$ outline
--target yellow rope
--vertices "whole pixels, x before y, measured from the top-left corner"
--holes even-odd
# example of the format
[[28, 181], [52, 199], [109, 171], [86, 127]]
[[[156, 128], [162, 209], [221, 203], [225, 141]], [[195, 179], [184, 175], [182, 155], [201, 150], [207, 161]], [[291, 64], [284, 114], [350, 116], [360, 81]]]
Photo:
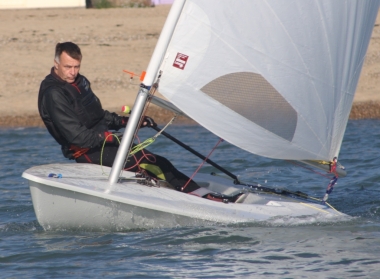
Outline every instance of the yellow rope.
[[320, 164], [325, 165], [329, 165], [333, 162], [331, 161], [317, 160], [311, 160], [313, 161]]
[[[161, 130], [152, 137], [147, 139], [143, 142], [139, 144], [138, 144], [132, 148], [129, 156], [131, 156], [145, 148], [151, 144], [155, 142], [156, 139], [169, 125], [173, 123], [173, 122], [177, 116], [176, 114]], [[109, 175], [104, 172], [102, 163], [102, 159], [105, 145], [108, 138], [108, 137], [113, 136], [115, 136], [120, 146], [120, 141], [119, 137], [115, 134], [109, 134], [105, 139], [102, 146], [100, 157], [100, 164], [102, 172], [102, 175]]]
[[103, 169], [102, 160], [103, 153], [104, 151], [104, 147], [108, 138], [108, 137], [113, 136], [115, 136], [120, 146], [120, 141], [119, 137], [115, 134], [108, 134], [103, 143], [100, 156], [100, 164], [102, 172], [102, 175], [109, 175], [105, 173]]
[[130, 152], [130, 156], [131, 156], [145, 148], [151, 144], [155, 142], [156, 138], [171, 124], [172, 124], [175, 119], [177, 116], [176, 114], [163, 128], [152, 137], [147, 139], [143, 142], [133, 147]]
[[332, 206], [328, 203], [326, 201], [325, 204], [338, 213], [340, 214], [338, 215], [342, 215], [342, 213], [337, 210]]
[[300, 204], [301, 204], [308, 207], [312, 208], [316, 210], [318, 210], [325, 213], [328, 213], [328, 211], [324, 210], [309, 204], [301, 202]]
[[131, 156], [145, 148], [151, 144], [156, 140], [156, 137], [152, 137], [145, 140], [145, 141], [141, 143], [134, 146], [131, 150], [129, 156]]

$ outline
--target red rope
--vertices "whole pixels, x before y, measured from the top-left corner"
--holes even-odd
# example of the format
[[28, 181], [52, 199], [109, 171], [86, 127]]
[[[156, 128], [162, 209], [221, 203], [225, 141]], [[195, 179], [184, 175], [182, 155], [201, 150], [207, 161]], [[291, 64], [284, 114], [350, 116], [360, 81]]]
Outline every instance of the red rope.
[[[123, 169], [127, 171], [132, 169], [138, 166], [138, 170], [141, 171], [141, 169], [139, 165], [141, 161], [145, 158], [150, 162], [154, 164], [156, 161], [156, 157], [152, 154], [146, 154], [144, 151], [144, 149], [141, 150], [142, 155], [139, 160], [136, 156], [137, 155], [133, 155], [133, 157], [136, 163], [132, 166], [128, 168], [125, 168]], [[138, 142], [139, 144], [140, 142], [140, 140], [138, 136], [134, 136], [137, 138]], [[149, 158], [150, 156], [151, 158], [151, 159]]]
[[216, 145], [214, 147], [206, 157], [196, 170], [189, 179], [186, 184], [182, 187], [181, 191], [184, 191], [187, 186], [197, 173], [204, 164], [208, 158], [209, 158], [216, 148], [216, 147], [224, 140], [220, 138]]
[[[153, 163], [155, 163], [156, 159], [154, 156], [154, 155], [144, 153], [144, 150], [141, 150], [143, 155], [139, 160], [137, 158], [134, 154], [133, 157], [134, 157], [136, 164], [128, 168], [124, 168], [124, 170], [128, 170], [127, 171], [137, 166], [140, 172], [141, 170], [141, 168], [139, 166], [140, 163], [143, 158], [145, 158], [149, 161]], [[150, 100], [149, 100], [144, 108], [143, 113], [142, 111], [142, 116], [140, 119], [136, 130], [134, 136], [135, 139], [138, 139], [139, 144], [140, 142], [140, 140], [137, 135], [138, 135], [138, 131], [140, 130], [142, 121], [144, 121], [144, 118], [151, 102]], [[156, 83], [154, 84], [153, 84], [151, 92], [150, 92], [153, 97], [158, 87], [157, 83]], [[151, 160], [147, 157], [151, 156], [153, 159]], [[129, 149], [131, 150], [133, 143], [131, 143], [131, 147]], [[125, 159], [128, 160], [128, 158]]]

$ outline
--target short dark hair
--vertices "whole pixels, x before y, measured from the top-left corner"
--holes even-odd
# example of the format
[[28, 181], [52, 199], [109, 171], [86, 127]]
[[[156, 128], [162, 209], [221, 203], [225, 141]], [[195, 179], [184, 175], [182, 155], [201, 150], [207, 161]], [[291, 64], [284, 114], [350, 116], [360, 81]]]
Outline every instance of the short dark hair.
[[81, 50], [80, 50], [79, 46], [74, 43], [70, 42], [65, 42], [61, 43], [57, 43], [55, 50], [55, 59], [57, 63], [59, 63], [59, 59], [62, 52], [66, 52], [69, 56], [76, 60], [81, 60], [82, 58]]

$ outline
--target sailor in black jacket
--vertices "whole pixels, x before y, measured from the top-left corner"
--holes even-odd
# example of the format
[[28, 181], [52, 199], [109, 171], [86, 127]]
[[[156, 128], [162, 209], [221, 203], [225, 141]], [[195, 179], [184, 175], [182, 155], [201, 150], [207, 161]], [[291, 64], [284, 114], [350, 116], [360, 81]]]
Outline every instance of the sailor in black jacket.
[[[83, 76], [79, 74], [82, 55], [79, 47], [71, 42], [56, 44], [54, 64], [50, 74], [42, 81], [39, 92], [38, 103], [39, 113], [49, 132], [61, 146], [63, 155], [67, 158], [74, 159], [80, 163], [91, 163], [112, 166], [119, 144], [116, 138], [109, 130], [117, 130], [126, 126], [128, 121], [128, 117], [122, 117], [103, 109], [100, 101], [91, 89], [90, 82]], [[125, 165], [125, 169], [136, 172], [144, 168], [147, 173], [154, 177], [165, 180], [179, 191], [186, 184], [189, 178], [177, 170], [166, 158], [153, 154], [145, 149], [136, 153]], [[186, 192], [191, 192], [200, 187], [195, 182], [191, 181], [186, 187]], [[142, 122], [142, 127], [156, 125], [150, 117], [145, 117]], [[105, 149], [101, 148], [106, 141]], [[99, 161], [102, 156], [102, 162]]]
[[88, 80], [83, 76], [78, 74], [74, 82], [69, 83], [61, 79], [55, 72], [53, 67], [50, 74], [45, 78], [41, 84], [39, 95], [39, 112], [47, 128], [57, 142], [61, 144], [64, 156], [73, 160], [73, 146], [80, 148], [93, 148], [102, 145], [107, 135], [107, 130], [118, 130], [126, 125], [128, 118], [119, 116], [102, 109], [100, 101], [92, 91]]

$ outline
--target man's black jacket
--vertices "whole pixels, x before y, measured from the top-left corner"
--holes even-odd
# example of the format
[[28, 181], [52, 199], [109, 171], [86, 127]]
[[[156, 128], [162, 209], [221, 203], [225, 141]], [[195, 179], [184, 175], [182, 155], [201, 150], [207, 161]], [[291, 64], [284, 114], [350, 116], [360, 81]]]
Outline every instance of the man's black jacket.
[[105, 138], [105, 133], [109, 130], [117, 130], [125, 126], [127, 121], [125, 117], [122, 117], [103, 109], [99, 100], [91, 89], [89, 81], [83, 76], [78, 74], [75, 82], [71, 84], [64, 81], [55, 73], [53, 68], [50, 74], [42, 81], [39, 93], [38, 104], [40, 115], [49, 132], [62, 147], [62, 151], [65, 157], [72, 159], [72, 146], [80, 148], [94, 148], [102, 145]]

